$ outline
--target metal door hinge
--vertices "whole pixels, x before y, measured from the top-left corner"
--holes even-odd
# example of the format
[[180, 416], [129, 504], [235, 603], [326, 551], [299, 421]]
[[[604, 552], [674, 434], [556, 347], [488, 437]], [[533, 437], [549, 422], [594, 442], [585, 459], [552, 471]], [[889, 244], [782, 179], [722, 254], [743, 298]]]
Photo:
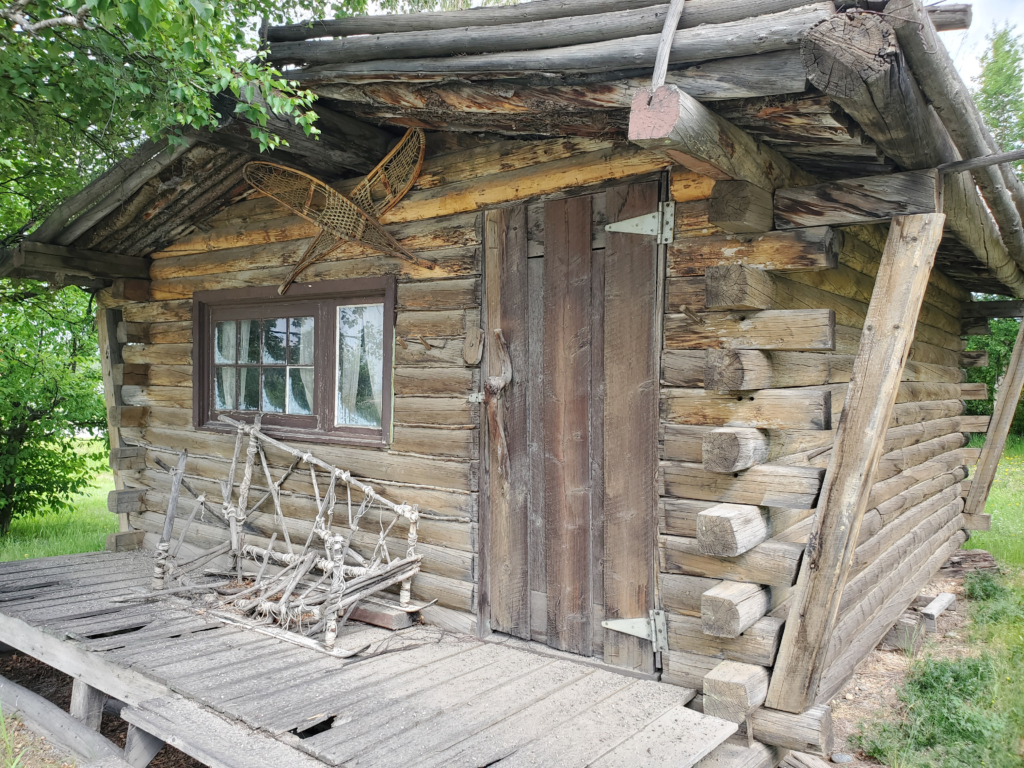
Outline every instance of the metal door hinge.
[[602, 622], [602, 626], [610, 630], [643, 638], [652, 642], [654, 652], [668, 652], [666, 617], [664, 610], [651, 610], [648, 618], [606, 620]]
[[630, 233], [657, 237], [658, 244], [667, 244], [673, 242], [674, 236], [674, 202], [660, 202], [657, 211], [621, 221], [607, 224], [604, 230], [611, 232]]

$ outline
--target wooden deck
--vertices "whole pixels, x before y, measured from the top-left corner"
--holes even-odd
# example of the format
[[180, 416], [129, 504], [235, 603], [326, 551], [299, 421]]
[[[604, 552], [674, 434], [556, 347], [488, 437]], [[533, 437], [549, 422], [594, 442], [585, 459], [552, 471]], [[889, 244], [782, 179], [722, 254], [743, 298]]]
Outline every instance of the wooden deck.
[[278, 768], [324, 764], [368, 768], [391, 766], [560, 766], [669, 766], [683, 768], [696, 764], [736, 731], [737, 725], [687, 709], [692, 690], [629, 677], [577, 661], [420, 626], [395, 632], [353, 623], [338, 637], [338, 648], [368, 648], [353, 658], [343, 659], [220, 620], [178, 597], [149, 602], [118, 602], [113, 599], [147, 591], [153, 563], [145, 552], [88, 554], [0, 564], [0, 640], [128, 704], [121, 714], [129, 723], [210, 765]]

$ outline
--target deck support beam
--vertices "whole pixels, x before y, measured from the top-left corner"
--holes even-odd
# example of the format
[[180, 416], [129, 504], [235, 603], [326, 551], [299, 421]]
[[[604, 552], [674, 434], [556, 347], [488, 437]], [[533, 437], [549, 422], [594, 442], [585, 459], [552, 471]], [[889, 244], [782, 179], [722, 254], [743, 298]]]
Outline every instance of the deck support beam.
[[835, 442], [809, 538], [768, 695], [767, 706], [798, 714], [813, 705], [825, 664], [825, 657], [854, 555], [875, 472], [884, 447], [885, 435], [899, 386], [945, 219], [943, 213], [894, 218], [878, 273]]

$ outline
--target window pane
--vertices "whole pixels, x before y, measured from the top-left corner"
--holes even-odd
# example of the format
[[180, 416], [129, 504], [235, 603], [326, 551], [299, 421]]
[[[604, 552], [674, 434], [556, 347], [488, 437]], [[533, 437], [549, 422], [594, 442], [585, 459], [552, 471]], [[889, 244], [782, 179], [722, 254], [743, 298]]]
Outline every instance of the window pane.
[[240, 322], [240, 358], [239, 362], [244, 363], [258, 364], [260, 361], [260, 320], [245, 320]]
[[239, 410], [259, 410], [259, 368], [252, 367], [238, 368], [239, 386], [240, 396], [241, 402], [239, 406]]
[[263, 386], [262, 411], [268, 413], [284, 413], [285, 399], [285, 368], [263, 368]]
[[288, 358], [289, 365], [313, 365], [314, 334], [314, 318], [310, 317], [291, 318], [290, 323]]
[[287, 413], [292, 414], [299, 414], [308, 415], [312, 414], [314, 372], [314, 368], [289, 368], [288, 372], [289, 378]]
[[338, 361], [336, 425], [347, 425], [381, 427], [382, 420], [383, 362], [383, 304], [357, 306], [338, 307]]
[[218, 322], [215, 328], [215, 363], [236, 363], [236, 321]]
[[282, 317], [277, 319], [268, 319], [263, 321], [264, 344], [263, 363], [285, 364], [286, 326], [288, 321]]
[[235, 410], [236, 406], [236, 391], [235, 387], [236, 375], [236, 369], [231, 367], [217, 367], [215, 370], [215, 410]]

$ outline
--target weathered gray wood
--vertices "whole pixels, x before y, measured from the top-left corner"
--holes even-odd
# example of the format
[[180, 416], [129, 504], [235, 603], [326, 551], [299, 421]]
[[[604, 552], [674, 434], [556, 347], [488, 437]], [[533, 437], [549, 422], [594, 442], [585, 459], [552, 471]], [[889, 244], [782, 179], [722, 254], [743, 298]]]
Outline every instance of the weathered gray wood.
[[839, 254], [842, 249], [843, 237], [841, 232], [825, 226], [789, 231], [679, 238], [668, 247], [669, 277], [695, 276], [704, 274], [707, 267], [735, 264], [775, 271], [794, 272], [836, 269], [839, 265]]
[[721, 502], [728, 504], [785, 507], [792, 509], [810, 509], [818, 499], [824, 470], [814, 467], [801, 467], [778, 464], [758, 465], [742, 472], [729, 475], [706, 472], [702, 466], [683, 462], [661, 462], [664, 493], [682, 498]]
[[702, 438], [701, 450], [702, 462], [705, 469], [712, 472], [728, 473], [741, 471], [767, 461], [770, 452], [768, 435], [763, 431], [751, 428], [735, 427], [719, 427], [705, 433]]
[[671, 0], [663, 24], [651, 81], [652, 90], [664, 85], [667, 72], [673, 39], [680, 22], [680, 18], [684, 10], [685, 0]]
[[[356, 16], [337, 19], [317, 20], [289, 25], [270, 27], [267, 38], [271, 43], [353, 35], [375, 35], [389, 33], [506, 25], [531, 21], [559, 19], [569, 16], [584, 16], [653, 5], [652, 0], [543, 0], [535, 3], [500, 7], [481, 7], [468, 10]], [[756, 4], [743, 0], [730, 0], [713, 4], [691, 3], [681, 21], [682, 28], [708, 24], [719, 24], [752, 16], [776, 12], [801, 6], [803, 0], [759, 0]]]
[[[605, 41], [523, 52], [489, 53], [441, 58], [389, 59], [349, 63], [344, 69], [345, 76], [410, 73], [425, 74], [552, 71], [594, 72], [653, 66], [660, 37], [657, 33]], [[835, 11], [831, 5], [817, 3], [752, 19], [743, 19], [708, 26], [702, 29], [683, 29], [676, 32], [669, 62], [689, 62], [750, 55], [794, 48], [808, 27], [827, 18]], [[763, 34], [752, 34], [756, 28]]]
[[774, 200], [774, 223], [779, 230], [823, 225], [840, 226], [888, 221], [895, 216], [932, 213], [941, 210], [941, 186], [939, 174], [935, 169], [830, 182], [806, 187], [794, 187], [775, 191]]
[[144, 730], [133, 723], [129, 722], [124, 751], [124, 760], [134, 768], [146, 768], [159, 751], [163, 748], [165, 741]]
[[732, 638], [715, 637], [703, 633], [701, 619], [697, 617], [683, 616], [667, 613], [669, 647], [675, 649], [684, 649], [688, 651], [767, 667], [773, 664], [782, 632], [783, 620], [767, 616], [759, 620], [738, 637]]
[[764, 542], [748, 552], [735, 558], [723, 558], [701, 554], [696, 539], [674, 536], [660, 536], [661, 570], [670, 573], [680, 573], [689, 575], [787, 587], [795, 583], [801, 557], [804, 547], [800, 544], [770, 540]]
[[768, 699], [769, 707], [799, 713], [812, 704], [823, 672], [823, 659], [836, 616], [871, 489], [873, 475], [883, 449], [885, 432], [895, 401], [902, 367], [912, 340], [914, 322], [920, 310], [945, 217], [939, 214], [895, 218], [882, 259], [836, 440], [809, 540], [813, 550], [806, 552]]
[[704, 712], [709, 715], [721, 718], [730, 722], [744, 723], [752, 712], [763, 703], [767, 694], [769, 679], [768, 671], [761, 666], [726, 660], [717, 665], [704, 679]]
[[[1024, 317], [1024, 301], [988, 301], [968, 302], [963, 305], [963, 315], [964, 319], [971, 318], [1019, 318]], [[961, 353], [965, 355], [972, 354], [976, 355], [980, 353], [972, 351]]]
[[[954, 146], [935, 113], [930, 110], [896, 42], [896, 33], [885, 18], [871, 14], [840, 14], [810, 30], [801, 45], [809, 78], [814, 85], [832, 98], [854, 119], [885, 153], [903, 167], [911, 170], [929, 168], [957, 159]], [[967, 248], [1003, 283], [1016, 294], [1024, 294], [1024, 274], [1008, 252], [996, 224], [971, 180], [960, 174], [946, 174], [943, 183], [944, 210], [948, 212], [946, 225]], [[907, 35], [920, 35], [920, 27], [916, 23], [908, 25]]]
[[[897, 0], [885, 9], [917, 81], [963, 158], [976, 158], [1000, 151], [968, 88], [961, 78], [946, 48], [941, 42], [921, 0]], [[1022, 221], [1024, 202], [1024, 187], [1011, 166], [1006, 163], [977, 168], [972, 174], [998, 226], [1009, 255], [1019, 264], [1024, 263], [1024, 227]]]
[[757, 506], [738, 504], [720, 504], [697, 514], [697, 540], [702, 554], [729, 557], [741, 555], [766, 539], [769, 534], [768, 522], [766, 512]]
[[739, 264], [709, 266], [705, 271], [705, 309], [710, 310], [766, 310], [772, 308], [775, 294], [775, 281], [771, 274], [763, 270]]
[[920, 610], [920, 613], [923, 618], [925, 630], [930, 633], [937, 633], [937, 617], [947, 610], [955, 610], [956, 599], [954, 594], [944, 592], [939, 595], [925, 607]]
[[728, 741], [720, 745], [699, 763], [700, 768], [774, 768], [778, 763], [779, 753], [777, 749], [763, 743], [756, 743], [751, 747], [732, 741]]
[[986, 435], [986, 439], [978, 465], [972, 477], [972, 482], [964, 511], [967, 515], [977, 515], [984, 512], [985, 506], [1003, 451], [1024, 385], [1024, 323], [1021, 323], [1015, 342], [1013, 351], [997, 393], [992, 420]]
[[103, 280], [113, 280], [119, 278], [149, 279], [150, 259], [114, 254], [31, 241], [22, 241], [14, 251], [9, 276], [40, 277], [53, 279], [55, 275], [70, 275]]
[[52, 741], [69, 749], [76, 755], [86, 761], [120, 757], [120, 749], [88, 725], [79, 721], [52, 703], [35, 693], [0, 676], [0, 701], [5, 717], [17, 713], [29, 728]]
[[736, 637], [752, 625], [769, 611], [772, 603], [771, 590], [755, 584], [726, 581], [722, 581], [719, 585], [703, 593], [700, 600], [700, 610], [703, 631], [707, 634], [722, 637]]
[[[655, 607], [655, 546], [657, 511], [657, 490], [650, 480], [657, 471], [659, 333], [657, 296], [659, 263], [655, 238], [609, 232], [605, 250], [604, 317], [603, 466], [604, 470], [603, 549], [605, 619], [644, 617]], [[613, 188], [606, 193], [606, 212], [611, 223], [655, 211], [658, 203], [658, 185], [651, 183]], [[604, 631], [604, 658], [607, 663], [646, 673], [654, 672], [654, 656], [649, 642], [623, 633]]]

